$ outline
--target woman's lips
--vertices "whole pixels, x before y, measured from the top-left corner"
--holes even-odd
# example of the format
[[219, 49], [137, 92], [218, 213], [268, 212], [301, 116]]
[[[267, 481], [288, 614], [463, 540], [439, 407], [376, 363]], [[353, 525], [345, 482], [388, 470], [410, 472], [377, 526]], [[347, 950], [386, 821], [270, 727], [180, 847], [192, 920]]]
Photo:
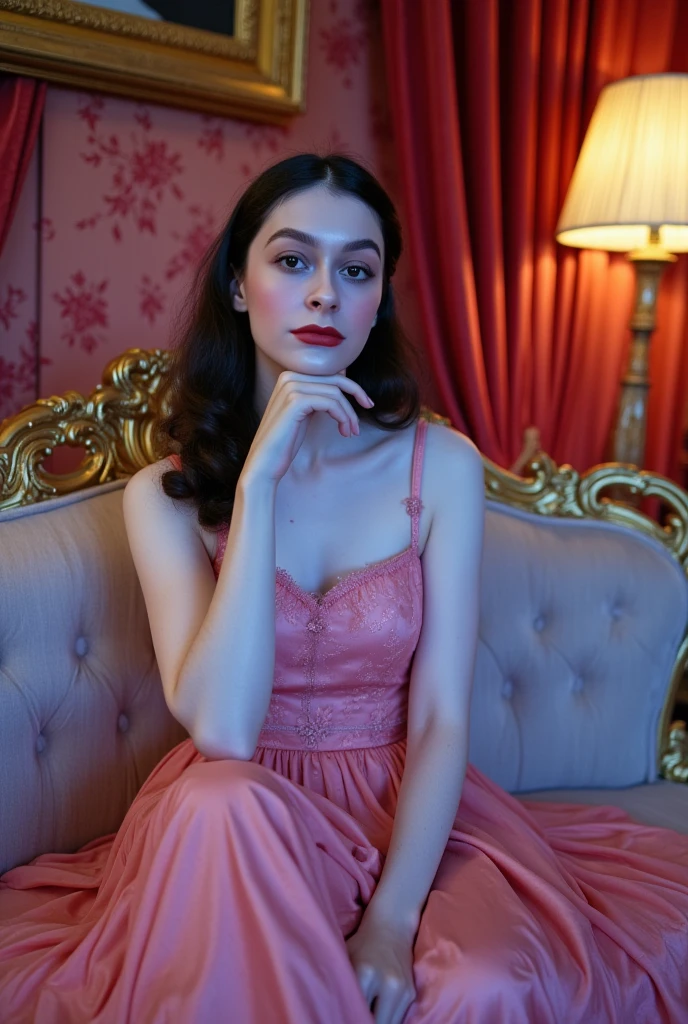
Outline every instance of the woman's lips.
[[328, 347], [334, 347], [340, 344], [343, 339], [325, 333], [304, 331], [290, 332], [301, 341], [306, 344], [317, 345]]

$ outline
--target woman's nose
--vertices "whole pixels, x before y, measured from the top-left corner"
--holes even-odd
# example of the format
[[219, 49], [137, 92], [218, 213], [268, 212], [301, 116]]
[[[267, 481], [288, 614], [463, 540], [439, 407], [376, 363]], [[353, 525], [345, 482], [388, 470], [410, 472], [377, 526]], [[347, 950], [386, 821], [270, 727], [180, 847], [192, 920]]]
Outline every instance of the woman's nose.
[[326, 270], [321, 270], [313, 281], [311, 289], [307, 299], [308, 308], [319, 309], [324, 307], [331, 308], [336, 308], [338, 304], [338, 294], [335, 284], [330, 275]]

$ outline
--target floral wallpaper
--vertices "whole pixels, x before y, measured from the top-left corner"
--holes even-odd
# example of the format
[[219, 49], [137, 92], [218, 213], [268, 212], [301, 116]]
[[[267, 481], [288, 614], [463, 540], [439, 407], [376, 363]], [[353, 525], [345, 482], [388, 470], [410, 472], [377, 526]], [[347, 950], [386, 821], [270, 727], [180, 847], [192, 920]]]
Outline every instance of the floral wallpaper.
[[[282, 128], [52, 87], [48, 91], [42, 134], [0, 264], [0, 419], [36, 399], [72, 389], [88, 394], [99, 382], [106, 362], [129, 347], [167, 347], [196, 264], [250, 178], [275, 161], [296, 152], [340, 150], [362, 161], [400, 201], [386, 100], [378, 0], [311, 0], [306, 104], [307, 111]], [[417, 320], [408, 263], [402, 258], [395, 280], [403, 323], [411, 333]], [[53, 456], [55, 470], [74, 464], [63, 448]]]

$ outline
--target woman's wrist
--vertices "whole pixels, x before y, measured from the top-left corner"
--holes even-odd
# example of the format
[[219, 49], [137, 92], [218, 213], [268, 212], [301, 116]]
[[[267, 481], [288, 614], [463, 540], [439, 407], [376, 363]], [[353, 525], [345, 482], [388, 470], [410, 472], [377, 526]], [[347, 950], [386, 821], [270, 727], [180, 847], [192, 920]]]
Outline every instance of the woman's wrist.
[[386, 907], [380, 898], [376, 901], [374, 894], [365, 911], [363, 920], [370, 927], [393, 930], [397, 934], [406, 935], [411, 941], [415, 938], [420, 922], [420, 911], [407, 911], [401, 912], [396, 909]]
[[250, 468], [245, 466], [238, 479], [236, 491], [244, 497], [253, 498], [274, 498], [277, 487], [277, 482], [251, 470]]

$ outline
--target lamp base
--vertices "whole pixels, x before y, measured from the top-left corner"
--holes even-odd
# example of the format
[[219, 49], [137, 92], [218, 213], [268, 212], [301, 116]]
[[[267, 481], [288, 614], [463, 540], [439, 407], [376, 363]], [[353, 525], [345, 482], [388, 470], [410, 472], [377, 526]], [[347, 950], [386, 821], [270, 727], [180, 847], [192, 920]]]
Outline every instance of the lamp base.
[[651, 242], [647, 247], [629, 254], [628, 258], [634, 263], [636, 274], [636, 292], [634, 312], [629, 325], [632, 335], [626, 372], [621, 384], [621, 393], [613, 435], [612, 460], [642, 468], [645, 456], [648, 394], [650, 383], [648, 370], [649, 364], [649, 346], [656, 323], [657, 296], [662, 274], [667, 264], [676, 260], [675, 256], [656, 243]]

